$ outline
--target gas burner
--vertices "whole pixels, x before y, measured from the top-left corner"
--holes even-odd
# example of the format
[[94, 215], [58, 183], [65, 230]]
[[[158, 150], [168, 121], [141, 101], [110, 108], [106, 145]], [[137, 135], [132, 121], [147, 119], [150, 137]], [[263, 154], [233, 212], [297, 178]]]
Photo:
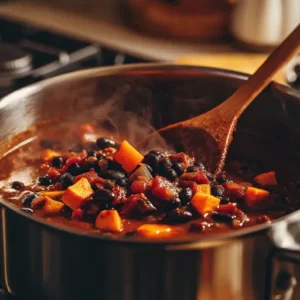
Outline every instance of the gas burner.
[[125, 53], [120, 53], [102, 46], [40, 29], [29, 25], [4, 19], [0, 19], [0, 33], [1, 37], [0, 46], [0, 98], [13, 91], [34, 82], [51, 77], [73, 71], [83, 69], [100, 66], [106, 66], [120, 64], [126, 64], [134, 62], [143, 62], [141, 59], [129, 56]]
[[3, 41], [0, 45], [0, 71], [3, 75], [4, 72], [6, 76], [8, 75], [12, 75], [23, 74], [31, 70], [32, 66], [32, 56], [21, 49], [11, 44], [4, 42]]

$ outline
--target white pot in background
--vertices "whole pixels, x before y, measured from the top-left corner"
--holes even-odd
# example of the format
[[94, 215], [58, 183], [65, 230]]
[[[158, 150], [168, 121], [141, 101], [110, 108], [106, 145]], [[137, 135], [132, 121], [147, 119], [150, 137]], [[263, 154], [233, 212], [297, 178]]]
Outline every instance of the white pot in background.
[[238, 0], [233, 14], [231, 24], [231, 32], [236, 39], [244, 43], [258, 47], [273, 47], [279, 44], [300, 22], [300, 0]]

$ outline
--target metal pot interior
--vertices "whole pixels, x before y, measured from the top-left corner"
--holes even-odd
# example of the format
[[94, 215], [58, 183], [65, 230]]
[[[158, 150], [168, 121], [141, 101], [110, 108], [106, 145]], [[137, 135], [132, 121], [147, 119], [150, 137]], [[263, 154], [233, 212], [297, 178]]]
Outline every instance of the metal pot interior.
[[[111, 101], [117, 104], [117, 113], [125, 111], [145, 120], [156, 129], [200, 114], [212, 108], [227, 98], [248, 76], [223, 70], [195, 67], [147, 64], [121, 67], [114, 67], [88, 70], [65, 75], [45, 81], [18, 91], [4, 98], [0, 104], [0, 140], [6, 140], [15, 134], [24, 130], [33, 125], [55, 118], [88, 121], [92, 118], [102, 118], [98, 108]], [[242, 155], [259, 159], [280, 175], [279, 180], [284, 182], [293, 178], [300, 178], [300, 170], [297, 166], [300, 161], [300, 121], [298, 117], [300, 113], [300, 93], [276, 84], [271, 84], [257, 99], [249, 108], [242, 117], [239, 123], [233, 144], [230, 150], [229, 157]], [[137, 129], [121, 123], [117, 125], [125, 128], [124, 135], [133, 135], [131, 131]], [[0, 147], [0, 154], [7, 150], [3, 142]]]

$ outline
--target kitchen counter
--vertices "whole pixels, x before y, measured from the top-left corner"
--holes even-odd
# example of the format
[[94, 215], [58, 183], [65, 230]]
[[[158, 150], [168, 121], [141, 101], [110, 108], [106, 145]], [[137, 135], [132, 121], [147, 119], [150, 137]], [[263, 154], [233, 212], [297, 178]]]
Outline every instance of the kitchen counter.
[[145, 35], [136, 31], [128, 26], [123, 20], [120, 9], [118, 0], [89, 0], [88, 5], [86, 0], [53, 0], [49, 1], [37, 0], [23, 1], [5, 1], [0, 4], [0, 17], [6, 17], [22, 21], [48, 29], [52, 30], [90, 41], [99, 43], [104, 46], [142, 58], [151, 60], [162, 61], [171, 61], [187, 54], [204, 53], [237, 52], [230, 44], [222, 43], [208, 44], [188, 42], [184, 42], [176, 40], [168, 40]]

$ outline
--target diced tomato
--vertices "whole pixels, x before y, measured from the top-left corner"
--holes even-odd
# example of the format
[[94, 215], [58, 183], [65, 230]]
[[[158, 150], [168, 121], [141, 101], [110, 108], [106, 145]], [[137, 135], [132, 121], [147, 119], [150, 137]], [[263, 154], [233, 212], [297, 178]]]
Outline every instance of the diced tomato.
[[119, 205], [126, 202], [127, 200], [126, 195], [127, 197], [126, 192], [127, 191], [123, 188], [119, 186], [115, 186], [112, 190], [112, 191], [115, 195], [115, 198], [112, 203], [114, 206]]
[[181, 180], [180, 183], [180, 187], [185, 188], [191, 188], [194, 192], [194, 193], [198, 190], [197, 185], [197, 183], [193, 181], [189, 181]]
[[103, 178], [99, 177], [97, 173], [93, 170], [92, 171], [81, 174], [75, 177], [75, 181], [73, 182], [76, 182], [82, 178], [86, 178], [92, 186], [93, 183], [94, 184], [99, 183], [101, 184], [105, 182], [105, 180]]
[[61, 174], [59, 171], [53, 168], [50, 168], [47, 173], [47, 174], [50, 178], [54, 180], [58, 180]]
[[87, 151], [84, 149], [79, 155], [75, 156], [72, 157], [67, 160], [65, 166], [64, 164], [63, 172], [65, 172], [68, 168], [71, 165], [75, 163], [81, 164], [85, 159], [88, 155], [87, 156]]
[[147, 190], [148, 184], [145, 180], [137, 180], [133, 182], [130, 187], [131, 192], [135, 194], [139, 193], [143, 193]]
[[234, 215], [237, 209], [237, 204], [235, 203], [226, 203], [228, 204], [220, 205], [216, 208], [216, 211], [226, 213], [232, 215]]
[[153, 195], [157, 197], [162, 200], [166, 200], [173, 199], [178, 197], [178, 191], [177, 187], [168, 180], [165, 178], [160, 176], [156, 176], [153, 180], [151, 190]]
[[128, 216], [132, 216], [135, 212], [135, 208], [137, 200], [141, 199], [147, 200], [146, 196], [142, 193], [138, 193], [140, 194], [135, 194], [128, 197], [126, 202], [123, 208], [122, 207], [121, 215]]
[[189, 181], [193, 181], [197, 183], [198, 184], [206, 184], [210, 183], [210, 182], [206, 176], [205, 175], [205, 174], [200, 171], [198, 172], [185, 173], [179, 178], [182, 180]]

